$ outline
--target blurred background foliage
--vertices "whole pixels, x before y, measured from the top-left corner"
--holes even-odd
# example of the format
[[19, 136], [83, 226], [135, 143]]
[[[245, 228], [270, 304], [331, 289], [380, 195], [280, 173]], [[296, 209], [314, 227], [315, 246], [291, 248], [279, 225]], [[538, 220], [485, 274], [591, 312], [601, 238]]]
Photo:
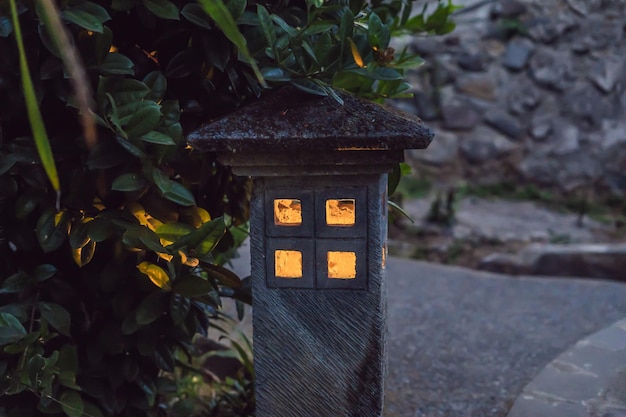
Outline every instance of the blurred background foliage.
[[[209, 327], [220, 329], [226, 319], [220, 311], [223, 296], [235, 299], [240, 313], [251, 298], [248, 282], [223, 267], [247, 236], [249, 184], [215, 162], [214, 155], [196, 153], [184, 142], [186, 133], [261, 96], [264, 90], [290, 84], [312, 94], [337, 98], [335, 88], [344, 89], [374, 100], [404, 96], [410, 86], [403, 80], [405, 71], [422, 63], [418, 56], [391, 46], [393, 36], [412, 34], [444, 34], [455, 28], [448, 15], [456, 8], [447, 0], [414, 10], [410, 1], [356, 0], [202, 0], [198, 2], [183, 0], [2, 0], [0, 8], [0, 290], [0, 416], [64, 415], [75, 417], [171, 415], [244, 416], [254, 415], [253, 370], [250, 348], [234, 342], [226, 351], [220, 343], [204, 343]], [[205, 366], [208, 356], [239, 364], [231, 373], [219, 375]]]

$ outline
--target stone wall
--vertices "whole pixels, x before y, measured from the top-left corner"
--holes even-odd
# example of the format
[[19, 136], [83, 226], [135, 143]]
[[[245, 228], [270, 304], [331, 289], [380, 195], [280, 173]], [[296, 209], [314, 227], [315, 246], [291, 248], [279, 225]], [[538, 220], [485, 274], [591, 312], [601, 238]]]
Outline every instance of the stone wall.
[[446, 37], [412, 39], [410, 47], [421, 54], [428, 63], [410, 76], [415, 89], [415, 99], [394, 102], [397, 107], [421, 116], [436, 132], [436, 138], [428, 150], [410, 152], [409, 160], [417, 169], [431, 171], [434, 178], [449, 180], [467, 179], [479, 182], [497, 183], [507, 180], [532, 183], [558, 188], [564, 191], [583, 190], [609, 190], [623, 196], [626, 186], [626, 0], [455, 0], [466, 7], [456, 14], [457, 30]]

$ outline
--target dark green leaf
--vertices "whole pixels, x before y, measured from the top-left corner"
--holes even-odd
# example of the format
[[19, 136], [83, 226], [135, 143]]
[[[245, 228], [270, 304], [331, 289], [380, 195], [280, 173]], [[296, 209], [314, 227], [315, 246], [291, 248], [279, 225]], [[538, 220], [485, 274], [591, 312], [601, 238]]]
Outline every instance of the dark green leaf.
[[160, 292], [154, 292], [144, 298], [137, 308], [135, 315], [135, 319], [138, 325], [146, 325], [153, 322], [163, 315], [167, 308], [168, 301], [167, 294]]
[[145, 7], [151, 12], [157, 16], [164, 19], [179, 20], [179, 11], [176, 5], [172, 2], [168, 0], [142, 0]]
[[112, 6], [111, 6], [113, 10], [122, 11], [127, 11], [131, 9], [135, 6], [136, 1], [134, 0], [112, 0]]
[[163, 73], [159, 71], [153, 71], [148, 74], [144, 77], [143, 82], [149, 88], [149, 92], [147, 98], [158, 102], [162, 100], [164, 96], [167, 89], [167, 80]]
[[22, 272], [18, 272], [10, 276], [4, 280], [0, 286], [0, 294], [6, 294], [19, 293], [33, 285], [33, 283], [29, 275]]
[[146, 394], [148, 405], [152, 407], [155, 404], [157, 391], [156, 385], [153, 380], [144, 374], [138, 379], [137, 383], [144, 393]]
[[373, 12], [370, 16], [368, 23], [368, 37], [370, 46], [376, 48], [380, 50], [384, 50], [388, 46], [390, 39], [390, 32], [389, 28], [385, 25], [383, 23], [378, 15]]
[[59, 401], [64, 412], [70, 417], [83, 417], [84, 405], [82, 399], [80, 395], [77, 391], [73, 390], [66, 390], [60, 395]]
[[0, 153], [0, 175], [2, 175], [9, 171], [15, 164], [18, 160], [18, 159], [15, 154], [6, 154]]
[[120, 148], [114, 141], [108, 140], [100, 140], [90, 153], [87, 162], [88, 168], [92, 170], [101, 169], [107, 169], [115, 166], [125, 161], [124, 158], [120, 156]]
[[26, 330], [16, 317], [11, 314], [7, 313], [0, 312], [0, 345], [5, 345], [17, 342], [23, 338], [26, 334]]
[[89, 1], [85, 1], [66, 8], [62, 10], [61, 15], [64, 20], [68, 21], [88, 30], [99, 33], [103, 33], [103, 23], [111, 19], [105, 8]]
[[[150, 93], [151, 87], [144, 82], [133, 79], [123, 79], [116, 81], [112, 89], [111, 93], [118, 108], [129, 103], [139, 102], [143, 99]], [[150, 79], [147, 75], [146, 79]]]
[[69, 225], [70, 215], [66, 212], [62, 212], [58, 221], [56, 219], [56, 214], [54, 210], [48, 210], [42, 214], [37, 224], [37, 237], [40, 245], [44, 252], [52, 252], [60, 247], [68, 235], [70, 224]]
[[35, 282], [41, 282], [45, 281], [55, 275], [57, 271], [56, 267], [50, 264], [43, 264], [36, 267], [33, 271], [32, 276]]
[[0, 37], [7, 38], [13, 31], [13, 27], [11, 22], [9, 18], [5, 16], [0, 16]]
[[264, 77], [267, 81], [277, 82], [290, 81], [291, 79], [290, 75], [286, 71], [281, 68], [273, 67], [262, 67], [262, 73]]
[[299, 89], [308, 93], [320, 96], [328, 96], [328, 91], [315, 82], [309, 79], [303, 78], [299, 78], [297, 79], [292, 79], [290, 83]]
[[205, 295], [214, 289], [212, 284], [208, 281], [198, 276], [193, 275], [189, 275], [174, 282], [172, 289], [173, 293], [179, 294], [185, 297], [199, 297]]
[[344, 12], [342, 16], [340, 25], [339, 30], [340, 48], [341, 54], [340, 61], [344, 60], [342, 59], [343, 55], [346, 49], [346, 40], [353, 37], [354, 23], [354, 16], [350, 9], [345, 8]]
[[187, 48], [177, 53], [169, 62], [165, 71], [168, 78], [184, 78], [195, 72], [199, 72], [202, 64], [202, 57], [197, 51], [191, 48]]
[[151, 131], [139, 137], [142, 141], [162, 145], [174, 145], [176, 144], [173, 139], [166, 135], [160, 132], [156, 131]]
[[209, 252], [215, 247], [225, 232], [226, 228], [223, 217], [220, 217], [203, 224], [200, 228], [189, 234], [178, 239], [175, 243], [171, 245], [172, 250], [177, 250], [183, 248], [194, 249], [200, 257]]
[[221, 284], [233, 289], [240, 288], [242, 285], [240, 278], [236, 274], [229, 270], [221, 266], [209, 264], [203, 264], [202, 266], [203, 270], [207, 272], [209, 276], [217, 280]]
[[222, 0], [198, 0], [203, 8], [230, 41], [235, 45], [242, 55], [252, 67], [255, 74], [260, 83], [264, 85], [264, 80], [256, 62], [252, 57], [248, 49], [246, 40], [239, 30], [235, 21], [232, 15], [228, 9], [224, 4]]
[[190, 299], [183, 296], [179, 294], [173, 294], [170, 300], [170, 313], [173, 322], [176, 326], [180, 326], [184, 321], [190, 311], [191, 303]]
[[163, 195], [165, 197], [171, 201], [184, 206], [195, 206], [195, 199], [192, 193], [180, 183], [171, 180], [159, 170], [155, 169], [153, 172], [153, 178], [157, 186]]
[[87, 225], [79, 220], [73, 223], [69, 237], [70, 241], [70, 245], [72, 249], [78, 249], [84, 247], [90, 240], [88, 234]]
[[152, 356], [154, 360], [156, 365], [163, 370], [167, 372], [173, 372], [175, 363], [171, 350], [164, 344], [160, 343], [161, 344], [157, 344], [156, 350], [154, 351]]
[[123, 320], [121, 331], [122, 329], [122, 334], [127, 335], [135, 333], [139, 328], [140, 327], [136, 321], [136, 317], [134, 312], [131, 312], [126, 316], [124, 322]]
[[136, 113], [132, 117], [126, 126], [124, 126], [124, 130], [129, 138], [135, 138], [146, 134], [155, 128], [161, 117], [160, 108], [158, 104], [154, 103], [153, 104], [142, 108]]
[[198, 3], [187, 3], [183, 8], [180, 13], [188, 20], [194, 24], [200, 27], [207, 29], [211, 29], [210, 18]]
[[134, 173], [126, 173], [116, 178], [113, 182], [111, 188], [112, 190], [130, 192], [139, 190], [143, 188], [147, 185], [147, 181], [140, 174]]
[[246, 8], [247, 0], [227, 0], [226, 6], [228, 10], [232, 16], [235, 21], [238, 21], [243, 14]]
[[108, 75], [134, 75], [134, 63], [127, 57], [119, 53], [109, 53], [103, 63], [98, 67], [101, 74]]
[[96, 217], [94, 220], [88, 223], [88, 233], [90, 238], [95, 242], [101, 242], [107, 239], [112, 235], [114, 231], [113, 226], [109, 220], [101, 217]]
[[121, 136], [117, 136], [116, 138], [117, 142], [121, 145], [122, 148], [132, 155], [140, 159], [144, 159], [147, 157], [145, 153], [140, 149], [128, 140], [124, 138]]
[[36, 354], [28, 360], [27, 368], [30, 384], [34, 387], [38, 387], [39, 383], [38, 378], [39, 374], [42, 373], [43, 369], [45, 366], [45, 360], [40, 354]]
[[74, 373], [78, 372], [79, 368], [77, 352], [76, 347], [71, 345], [65, 345], [60, 349], [57, 364], [60, 368]]
[[163, 119], [162, 123], [166, 126], [170, 126], [179, 121], [180, 117], [180, 109], [178, 101], [174, 100], [166, 100], [161, 103], [161, 111], [163, 114]]
[[37, 306], [40, 312], [42, 318], [60, 333], [69, 336], [70, 334], [70, 320], [71, 320], [69, 312], [59, 304], [47, 302], [39, 302]]

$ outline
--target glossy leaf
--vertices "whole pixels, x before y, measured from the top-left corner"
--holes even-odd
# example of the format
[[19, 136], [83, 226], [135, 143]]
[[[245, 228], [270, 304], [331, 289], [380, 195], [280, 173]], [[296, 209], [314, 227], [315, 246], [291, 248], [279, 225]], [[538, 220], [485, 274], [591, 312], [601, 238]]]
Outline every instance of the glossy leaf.
[[146, 8], [155, 15], [164, 19], [179, 20], [179, 12], [176, 4], [168, 0], [141, 0]]
[[30, 276], [23, 272], [17, 272], [4, 280], [0, 286], [0, 294], [10, 294], [19, 293], [30, 287], [33, 283]]
[[137, 265], [137, 269], [142, 273], [148, 276], [148, 278], [152, 281], [154, 285], [166, 291], [171, 290], [171, 286], [170, 279], [169, 275], [159, 266], [149, 262], [144, 261]]
[[132, 117], [126, 126], [124, 126], [124, 130], [130, 139], [131, 138], [140, 137], [147, 134], [155, 128], [161, 117], [160, 108], [155, 102], [154, 104], [142, 108], [136, 113]]
[[162, 238], [173, 242], [177, 240], [182, 237], [187, 235], [195, 230], [194, 228], [188, 225], [180, 223], [165, 223], [157, 228], [156, 231], [157, 235]]
[[78, 248], [72, 249], [72, 256], [75, 263], [80, 267], [87, 265], [92, 259], [95, 253], [96, 246], [96, 242], [92, 241], [93, 240], [88, 240], [84, 246]]
[[0, 312], [0, 345], [5, 345], [17, 342], [26, 336], [26, 331], [23, 325], [19, 321], [16, 317], [11, 314], [3, 312]]
[[60, 333], [69, 336], [70, 334], [70, 320], [71, 320], [69, 312], [59, 304], [47, 302], [38, 302], [37, 307], [43, 319]]
[[64, 412], [70, 417], [83, 417], [84, 405], [82, 399], [80, 395], [77, 391], [73, 390], [65, 390], [58, 399]]
[[143, 82], [149, 91], [146, 98], [151, 100], [158, 101], [162, 100], [164, 96], [167, 89], [167, 80], [163, 73], [159, 71], [152, 71], [144, 77]]
[[111, 19], [107, 11], [101, 6], [89, 1], [84, 1], [63, 9], [61, 13], [63, 19], [83, 28], [94, 32], [101, 33], [103, 32], [103, 23]]
[[191, 305], [190, 299], [182, 295], [178, 294], [173, 294], [170, 300], [170, 314], [172, 318], [173, 323], [178, 326], [182, 324], [186, 318], [189, 313]]
[[210, 18], [200, 5], [196, 3], [187, 3], [181, 11], [181, 15], [194, 24], [200, 27], [207, 29], [211, 29]]
[[242, 285], [240, 278], [233, 272], [223, 267], [217, 265], [207, 264], [202, 265], [203, 270], [209, 274], [209, 276], [217, 280], [221, 284], [233, 289], [240, 288]]
[[66, 212], [62, 212], [57, 215], [53, 210], [48, 210], [42, 214], [37, 224], [37, 237], [40, 245], [44, 252], [51, 252], [59, 248], [68, 236], [69, 228], [69, 216]]
[[36, 267], [32, 272], [32, 276], [35, 282], [43, 282], [54, 276], [57, 272], [57, 268], [53, 265], [49, 264], [43, 264]]
[[197, 276], [193, 275], [189, 275], [178, 280], [173, 284], [172, 291], [185, 297], [198, 297], [203, 296], [210, 292], [214, 289], [212, 284], [207, 280]]
[[156, 131], [151, 131], [139, 137], [142, 141], [162, 145], [174, 145], [176, 144], [173, 139], [166, 135], [160, 132]]
[[154, 292], [144, 298], [137, 308], [135, 315], [136, 322], [140, 325], [146, 325], [153, 322], [163, 315], [167, 308], [168, 303], [168, 299], [166, 294], [159, 292]]
[[127, 173], [119, 176], [112, 182], [111, 189], [117, 191], [121, 191], [130, 192], [139, 190], [143, 188], [148, 184], [144, 177], [139, 174], [135, 173]]
[[126, 56], [119, 53], [109, 53], [103, 63], [98, 67], [102, 75], [134, 75], [134, 63]]

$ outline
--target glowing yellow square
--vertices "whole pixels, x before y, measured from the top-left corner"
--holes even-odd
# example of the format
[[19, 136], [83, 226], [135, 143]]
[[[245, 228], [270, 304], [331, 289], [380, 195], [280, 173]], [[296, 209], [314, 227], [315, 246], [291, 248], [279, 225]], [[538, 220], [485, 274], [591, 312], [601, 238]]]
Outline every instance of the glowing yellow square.
[[297, 226], [302, 224], [302, 205], [300, 200], [296, 199], [274, 199], [274, 217], [275, 225], [286, 226]]
[[354, 199], [330, 199], [326, 201], [326, 223], [330, 226], [354, 226], [356, 221], [356, 204]]
[[327, 254], [328, 272], [328, 278], [337, 279], [352, 279], [356, 278], [356, 253], [352, 252], [329, 251]]
[[286, 250], [275, 250], [275, 276], [279, 278], [302, 278], [303, 274], [303, 269], [302, 254], [300, 251]]

